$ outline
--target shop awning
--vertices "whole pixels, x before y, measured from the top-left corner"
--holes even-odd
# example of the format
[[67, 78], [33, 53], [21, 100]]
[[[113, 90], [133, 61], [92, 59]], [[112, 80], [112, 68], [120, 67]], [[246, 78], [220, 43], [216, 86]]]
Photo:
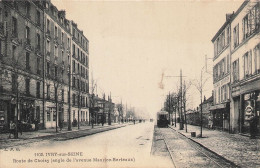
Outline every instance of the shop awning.
[[223, 103], [225, 104], [219, 104], [212, 106], [210, 106], [209, 110], [212, 111], [218, 109], [222, 109], [226, 108], [227, 103]]

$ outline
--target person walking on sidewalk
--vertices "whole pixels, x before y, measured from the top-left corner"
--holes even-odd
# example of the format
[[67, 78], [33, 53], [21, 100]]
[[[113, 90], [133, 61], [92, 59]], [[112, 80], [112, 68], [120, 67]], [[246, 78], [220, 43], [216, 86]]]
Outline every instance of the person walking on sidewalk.
[[64, 120], [60, 120], [59, 123], [59, 127], [61, 132], [63, 128], [63, 124]]
[[11, 138], [12, 133], [15, 138], [15, 133], [16, 125], [11, 119], [10, 124], [9, 128], [10, 130], [9, 138]]

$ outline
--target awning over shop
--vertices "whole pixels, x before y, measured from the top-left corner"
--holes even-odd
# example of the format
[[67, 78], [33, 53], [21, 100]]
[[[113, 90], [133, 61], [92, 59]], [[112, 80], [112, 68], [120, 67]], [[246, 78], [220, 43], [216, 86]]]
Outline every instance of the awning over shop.
[[226, 108], [227, 104], [228, 103], [223, 103], [225, 104], [219, 104], [212, 106], [210, 106], [209, 110], [212, 111], [218, 109], [222, 109]]

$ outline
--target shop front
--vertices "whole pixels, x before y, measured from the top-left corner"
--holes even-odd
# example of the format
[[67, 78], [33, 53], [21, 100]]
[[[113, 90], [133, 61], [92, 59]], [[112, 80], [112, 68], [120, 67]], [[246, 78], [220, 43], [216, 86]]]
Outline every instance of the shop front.
[[226, 103], [218, 104], [210, 107], [210, 116], [212, 116], [212, 120], [213, 124], [212, 127], [216, 129], [224, 130], [225, 131], [229, 131], [230, 127], [230, 103], [228, 102]]
[[254, 91], [246, 93], [242, 95], [242, 104], [241, 117], [240, 115], [241, 121], [241, 132], [243, 133], [250, 134], [253, 130], [254, 134], [260, 135], [260, 112], [260, 90], [256, 90], [258, 91]]

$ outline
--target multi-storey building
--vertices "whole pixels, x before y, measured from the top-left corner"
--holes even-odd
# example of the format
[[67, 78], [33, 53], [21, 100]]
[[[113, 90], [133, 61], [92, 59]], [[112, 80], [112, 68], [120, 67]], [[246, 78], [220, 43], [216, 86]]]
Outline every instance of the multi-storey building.
[[88, 74], [89, 70], [88, 66], [89, 54], [88, 49], [89, 41], [77, 27], [76, 23], [67, 19], [65, 11], [60, 11], [52, 4], [50, 0], [38, 1], [27, 0], [19, 1], [14, 1], [4, 0], [0, 2], [0, 86], [0, 123], [2, 127], [7, 126], [11, 120], [19, 120], [25, 123], [32, 124], [38, 122], [41, 127], [55, 127], [61, 120], [66, 125], [74, 119], [84, 122], [89, 122], [88, 96], [89, 90], [89, 78]]
[[72, 88], [71, 92], [72, 96], [72, 115], [73, 119], [75, 119], [86, 124], [89, 123], [90, 115], [88, 106], [89, 104], [89, 43], [88, 39], [84, 36], [83, 31], [79, 30], [77, 26], [77, 24], [72, 21], [70, 25], [71, 26], [72, 40], [72, 46], [71, 71], [70, 71], [72, 82]]
[[45, 1], [44, 24], [45, 59], [45, 78], [44, 83], [45, 103], [46, 111], [45, 115], [46, 121], [46, 127], [55, 127], [60, 121], [64, 121], [65, 126], [69, 119], [68, 115], [69, 113], [69, 74], [71, 55], [71, 36], [70, 21], [66, 19], [66, 15], [65, 11], [60, 11], [49, 1]]
[[227, 20], [217, 33], [212, 40], [214, 44], [215, 53], [214, 56], [214, 106], [210, 107], [213, 112], [219, 109], [224, 112], [220, 113], [219, 118], [222, 118], [222, 124], [224, 127], [224, 123], [228, 124], [230, 132], [250, 133], [250, 123], [253, 117], [256, 121], [254, 125], [251, 129], [258, 130], [258, 134], [260, 129], [259, 123], [260, 103], [260, 98], [259, 94], [260, 90], [260, 45], [259, 40], [260, 36], [259, 32], [260, 28], [260, 2], [256, 0], [252, 0], [250, 1], [244, 1], [237, 11], [228, 16]]
[[0, 67], [0, 75], [0, 104], [1, 126], [7, 125], [11, 120], [15, 121], [19, 120], [23, 122], [32, 123], [36, 120], [43, 122], [44, 115], [43, 110], [43, 66], [44, 50], [43, 39], [43, 28], [44, 24], [43, 19], [44, 16], [43, 11], [44, 8], [42, 3], [34, 1], [2, 1], [0, 4]]
[[212, 41], [214, 45], [213, 71], [213, 83], [214, 87], [213, 94], [214, 99], [213, 104], [210, 109], [212, 114], [211, 114], [213, 122], [213, 125], [217, 128], [227, 130], [229, 129], [230, 107], [230, 94], [229, 90], [230, 86], [230, 37], [231, 39], [230, 32], [230, 24], [233, 14], [226, 14], [226, 21], [219, 30], [213, 38]]
[[254, 129], [258, 129], [258, 134], [260, 130], [259, 124], [260, 124], [259, 118], [260, 108], [260, 44], [259, 40], [260, 36], [259, 29], [260, 31], [260, 2], [256, 0], [249, 1], [245, 1], [241, 6], [235, 13], [231, 23], [231, 56], [231, 86], [232, 86], [231, 90], [232, 94], [231, 117], [232, 118], [231, 123], [232, 131], [243, 133], [250, 133], [250, 116], [254, 116], [258, 122]]

